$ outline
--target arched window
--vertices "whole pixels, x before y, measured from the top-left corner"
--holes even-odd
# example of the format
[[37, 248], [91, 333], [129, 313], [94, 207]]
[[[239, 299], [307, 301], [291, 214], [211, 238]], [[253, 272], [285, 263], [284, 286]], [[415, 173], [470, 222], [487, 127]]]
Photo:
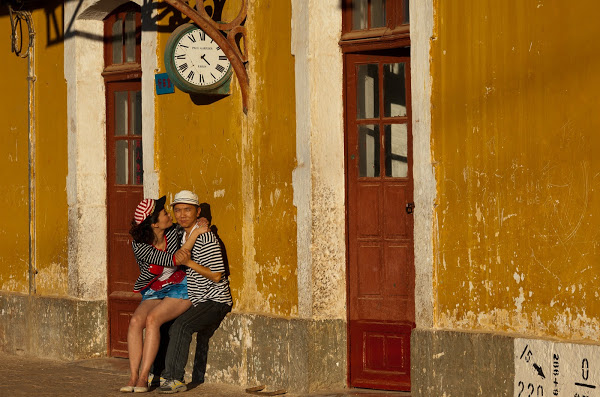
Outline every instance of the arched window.
[[121, 65], [129, 65], [138, 64], [138, 69], [141, 62], [141, 18], [140, 7], [133, 3], [127, 3], [114, 11], [105, 18], [104, 23], [105, 49], [105, 67]]

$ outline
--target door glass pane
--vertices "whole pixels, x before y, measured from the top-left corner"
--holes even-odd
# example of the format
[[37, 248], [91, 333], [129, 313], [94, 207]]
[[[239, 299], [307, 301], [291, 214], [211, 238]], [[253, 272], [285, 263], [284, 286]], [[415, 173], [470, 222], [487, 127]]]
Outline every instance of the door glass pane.
[[404, 0], [403, 20], [404, 25], [405, 24], [409, 24], [410, 23], [409, 8], [409, 0]]
[[125, 40], [126, 58], [126, 62], [135, 62], [136, 39], [135, 34], [136, 27], [135, 18], [135, 13], [131, 12], [126, 15], [125, 22]]
[[367, 24], [368, 10], [368, 0], [352, 0], [352, 30], [362, 30], [368, 28]]
[[392, 64], [384, 64], [383, 71], [383, 83], [384, 117], [402, 117], [407, 115], [406, 104], [405, 65], [404, 63], [394, 63]]
[[380, 150], [379, 145], [379, 125], [359, 125], [358, 129], [359, 173], [359, 177], [379, 177], [380, 173], [380, 159], [379, 154]]
[[114, 114], [115, 120], [115, 136], [127, 135], [128, 131], [127, 132], [128, 106], [128, 91], [121, 91], [119, 92], [115, 92], [115, 110]]
[[133, 148], [134, 180], [133, 184], [139, 185], [143, 185], [143, 160], [142, 145], [142, 141], [138, 139], [133, 141]]
[[384, 130], [385, 128], [385, 173], [387, 177], [407, 177], [408, 173], [407, 146], [407, 124], [394, 124], [390, 125], [385, 125]]
[[378, 68], [378, 64], [364, 64], [357, 66], [357, 119], [375, 118], [379, 118], [379, 97]]
[[131, 91], [131, 107], [130, 130], [131, 134], [136, 135], [142, 135], [142, 125], [141, 102], [141, 91]]
[[128, 140], [117, 140], [116, 143], [116, 148], [115, 152], [116, 160], [116, 184], [129, 184], [129, 166], [128, 161], [129, 157], [128, 152]]
[[386, 26], [386, 0], [371, 0], [371, 28], [382, 27]]
[[112, 28], [112, 47], [113, 53], [112, 64], [118, 64], [123, 63], [123, 29], [122, 20], [118, 19], [113, 25]]

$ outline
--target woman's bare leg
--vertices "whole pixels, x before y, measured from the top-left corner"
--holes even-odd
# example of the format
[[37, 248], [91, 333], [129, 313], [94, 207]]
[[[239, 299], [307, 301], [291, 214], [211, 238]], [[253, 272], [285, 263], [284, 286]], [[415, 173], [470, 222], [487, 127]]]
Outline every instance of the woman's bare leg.
[[143, 331], [146, 326], [147, 317], [149, 312], [160, 304], [161, 300], [156, 299], [142, 301], [135, 311], [129, 323], [127, 338], [130, 370], [130, 378], [127, 386], [135, 386], [137, 382], [140, 365], [142, 357], [143, 343]]
[[191, 302], [187, 299], [181, 299], [165, 297], [159, 305], [152, 309], [148, 314], [146, 320], [146, 332], [143, 347], [143, 353], [140, 374], [136, 386], [147, 386], [147, 381], [150, 369], [156, 356], [160, 342], [160, 326], [166, 322], [176, 318], [185, 312], [191, 306]]

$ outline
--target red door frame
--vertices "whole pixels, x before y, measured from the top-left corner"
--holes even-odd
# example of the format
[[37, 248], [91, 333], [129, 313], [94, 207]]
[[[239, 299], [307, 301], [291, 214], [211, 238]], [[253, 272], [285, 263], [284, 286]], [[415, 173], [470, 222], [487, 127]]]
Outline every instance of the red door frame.
[[[115, 169], [115, 145], [117, 140], [142, 140], [141, 135], [133, 137], [130, 130], [126, 135], [114, 137], [114, 91], [141, 91], [141, 8], [136, 3], [128, 2], [116, 8], [104, 20], [104, 51], [105, 67], [102, 74], [105, 82], [106, 130], [107, 212], [107, 293], [108, 327], [108, 355], [116, 357], [128, 357], [126, 335], [130, 318], [142, 297], [133, 292], [133, 285], [139, 271], [131, 249], [131, 239], [128, 233], [133, 212], [137, 204], [143, 197], [143, 185], [117, 185]], [[113, 58], [112, 26], [115, 22], [125, 20], [126, 14], [135, 13], [135, 61], [126, 62], [126, 48], [123, 34], [121, 45], [123, 63], [115, 64]], [[132, 115], [130, 106], [128, 106], [127, 129], [130, 129], [129, 121]], [[129, 164], [129, 173], [133, 174], [133, 164]], [[130, 151], [134, 145], [129, 144]]]
[[[108, 248], [107, 273], [109, 324], [109, 355], [116, 357], [128, 357], [126, 335], [130, 318], [141, 299], [140, 295], [133, 292], [133, 285], [139, 271], [131, 249], [131, 238], [128, 233], [133, 212], [137, 204], [143, 197], [143, 185], [123, 184], [116, 184], [116, 141], [128, 141], [128, 163], [129, 178], [133, 177], [134, 171], [132, 158], [129, 154], [133, 149], [133, 141], [142, 141], [142, 136], [123, 135], [116, 137], [114, 133], [114, 92], [133, 92], [142, 90], [140, 80], [123, 82], [106, 82], [107, 126], [107, 233]], [[128, 107], [127, 121], [132, 117], [130, 105]]]
[[[350, 167], [357, 167], [354, 156], [358, 157], [349, 146], [349, 131], [361, 124], [387, 124], [400, 121], [396, 118], [380, 118], [356, 122], [356, 89], [355, 70], [347, 70], [357, 64], [378, 62], [382, 63], [405, 62], [407, 68], [405, 74], [407, 115], [405, 121], [407, 125], [407, 144], [410, 151], [408, 158], [408, 178], [403, 181], [398, 178], [379, 178], [400, 186], [404, 184], [407, 194], [406, 201], [412, 202], [413, 189], [412, 170], [412, 138], [410, 96], [410, 60], [407, 49], [372, 53], [344, 55], [345, 145], [346, 201], [347, 270], [348, 322], [348, 382], [349, 386], [394, 390], [410, 390], [410, 333], [414, 326], [414, 248], [412, 218], [408, 218], [408, 230], [405, 231], [410, 240], [405, 251], [408, 258], [407, 284], [405, 287], [410, 296], [406, 304], [406, 316], [400, 321], [387, 321], [380, 319], [376, 321], [355, 321], [357, 310], [353, 294], [358, 286], [353, 284], [357, 276], [352, 274], [351, 264], [358, 260], [353, 257], [357, 252], [353, 242], [355, 238], [356, 218], [351, 200], [358, 199], [350, 197], [350, 185], [353, 172]], [[393, 350], [404, 355], [397, 366], [402, 367], [397, 371], [363, 371], [369, 358], [366, 354], [365, 341], [355, 337], [360, 334], [375, 336], [370, 340], [381, 340], [384, 345], [394, 346]], [[381, 174], [384, 173], [384, 140], [383, 129], [380, 133], [381, 144], [380, 153]], [[383, 109], [382, 84], [380, 80], [380, 109]], [[397, 203], [402, 207], [399, 211], [404, 211], [404, 203]], [[396, 340], [397, 342], [389, 343], [385, 340]], [[382, 212], [379, 219], [386, 219]], [[370, 225], [374, 227], [384, 227], [380, 225]], [[389, 54], [398, 53], [390, 58]], [[396, 212], [396, 216], [403, 217]], [[359, 349], [361, 354], [356, 354]]]

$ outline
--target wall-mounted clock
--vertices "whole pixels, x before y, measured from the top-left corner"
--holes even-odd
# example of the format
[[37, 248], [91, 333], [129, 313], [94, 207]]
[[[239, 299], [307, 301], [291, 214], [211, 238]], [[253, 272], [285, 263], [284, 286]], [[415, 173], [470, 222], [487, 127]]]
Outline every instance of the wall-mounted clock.
[[229, 85], [233, 71], [229, 60], [222, 50], [210, 36], [197, 26], [193, 24], [185, 24], [174, 30], [167, 42], [165, 51], [164, 60], [166, 71], [173, 82], [180, 90], [188, 93], [229, 94]]

